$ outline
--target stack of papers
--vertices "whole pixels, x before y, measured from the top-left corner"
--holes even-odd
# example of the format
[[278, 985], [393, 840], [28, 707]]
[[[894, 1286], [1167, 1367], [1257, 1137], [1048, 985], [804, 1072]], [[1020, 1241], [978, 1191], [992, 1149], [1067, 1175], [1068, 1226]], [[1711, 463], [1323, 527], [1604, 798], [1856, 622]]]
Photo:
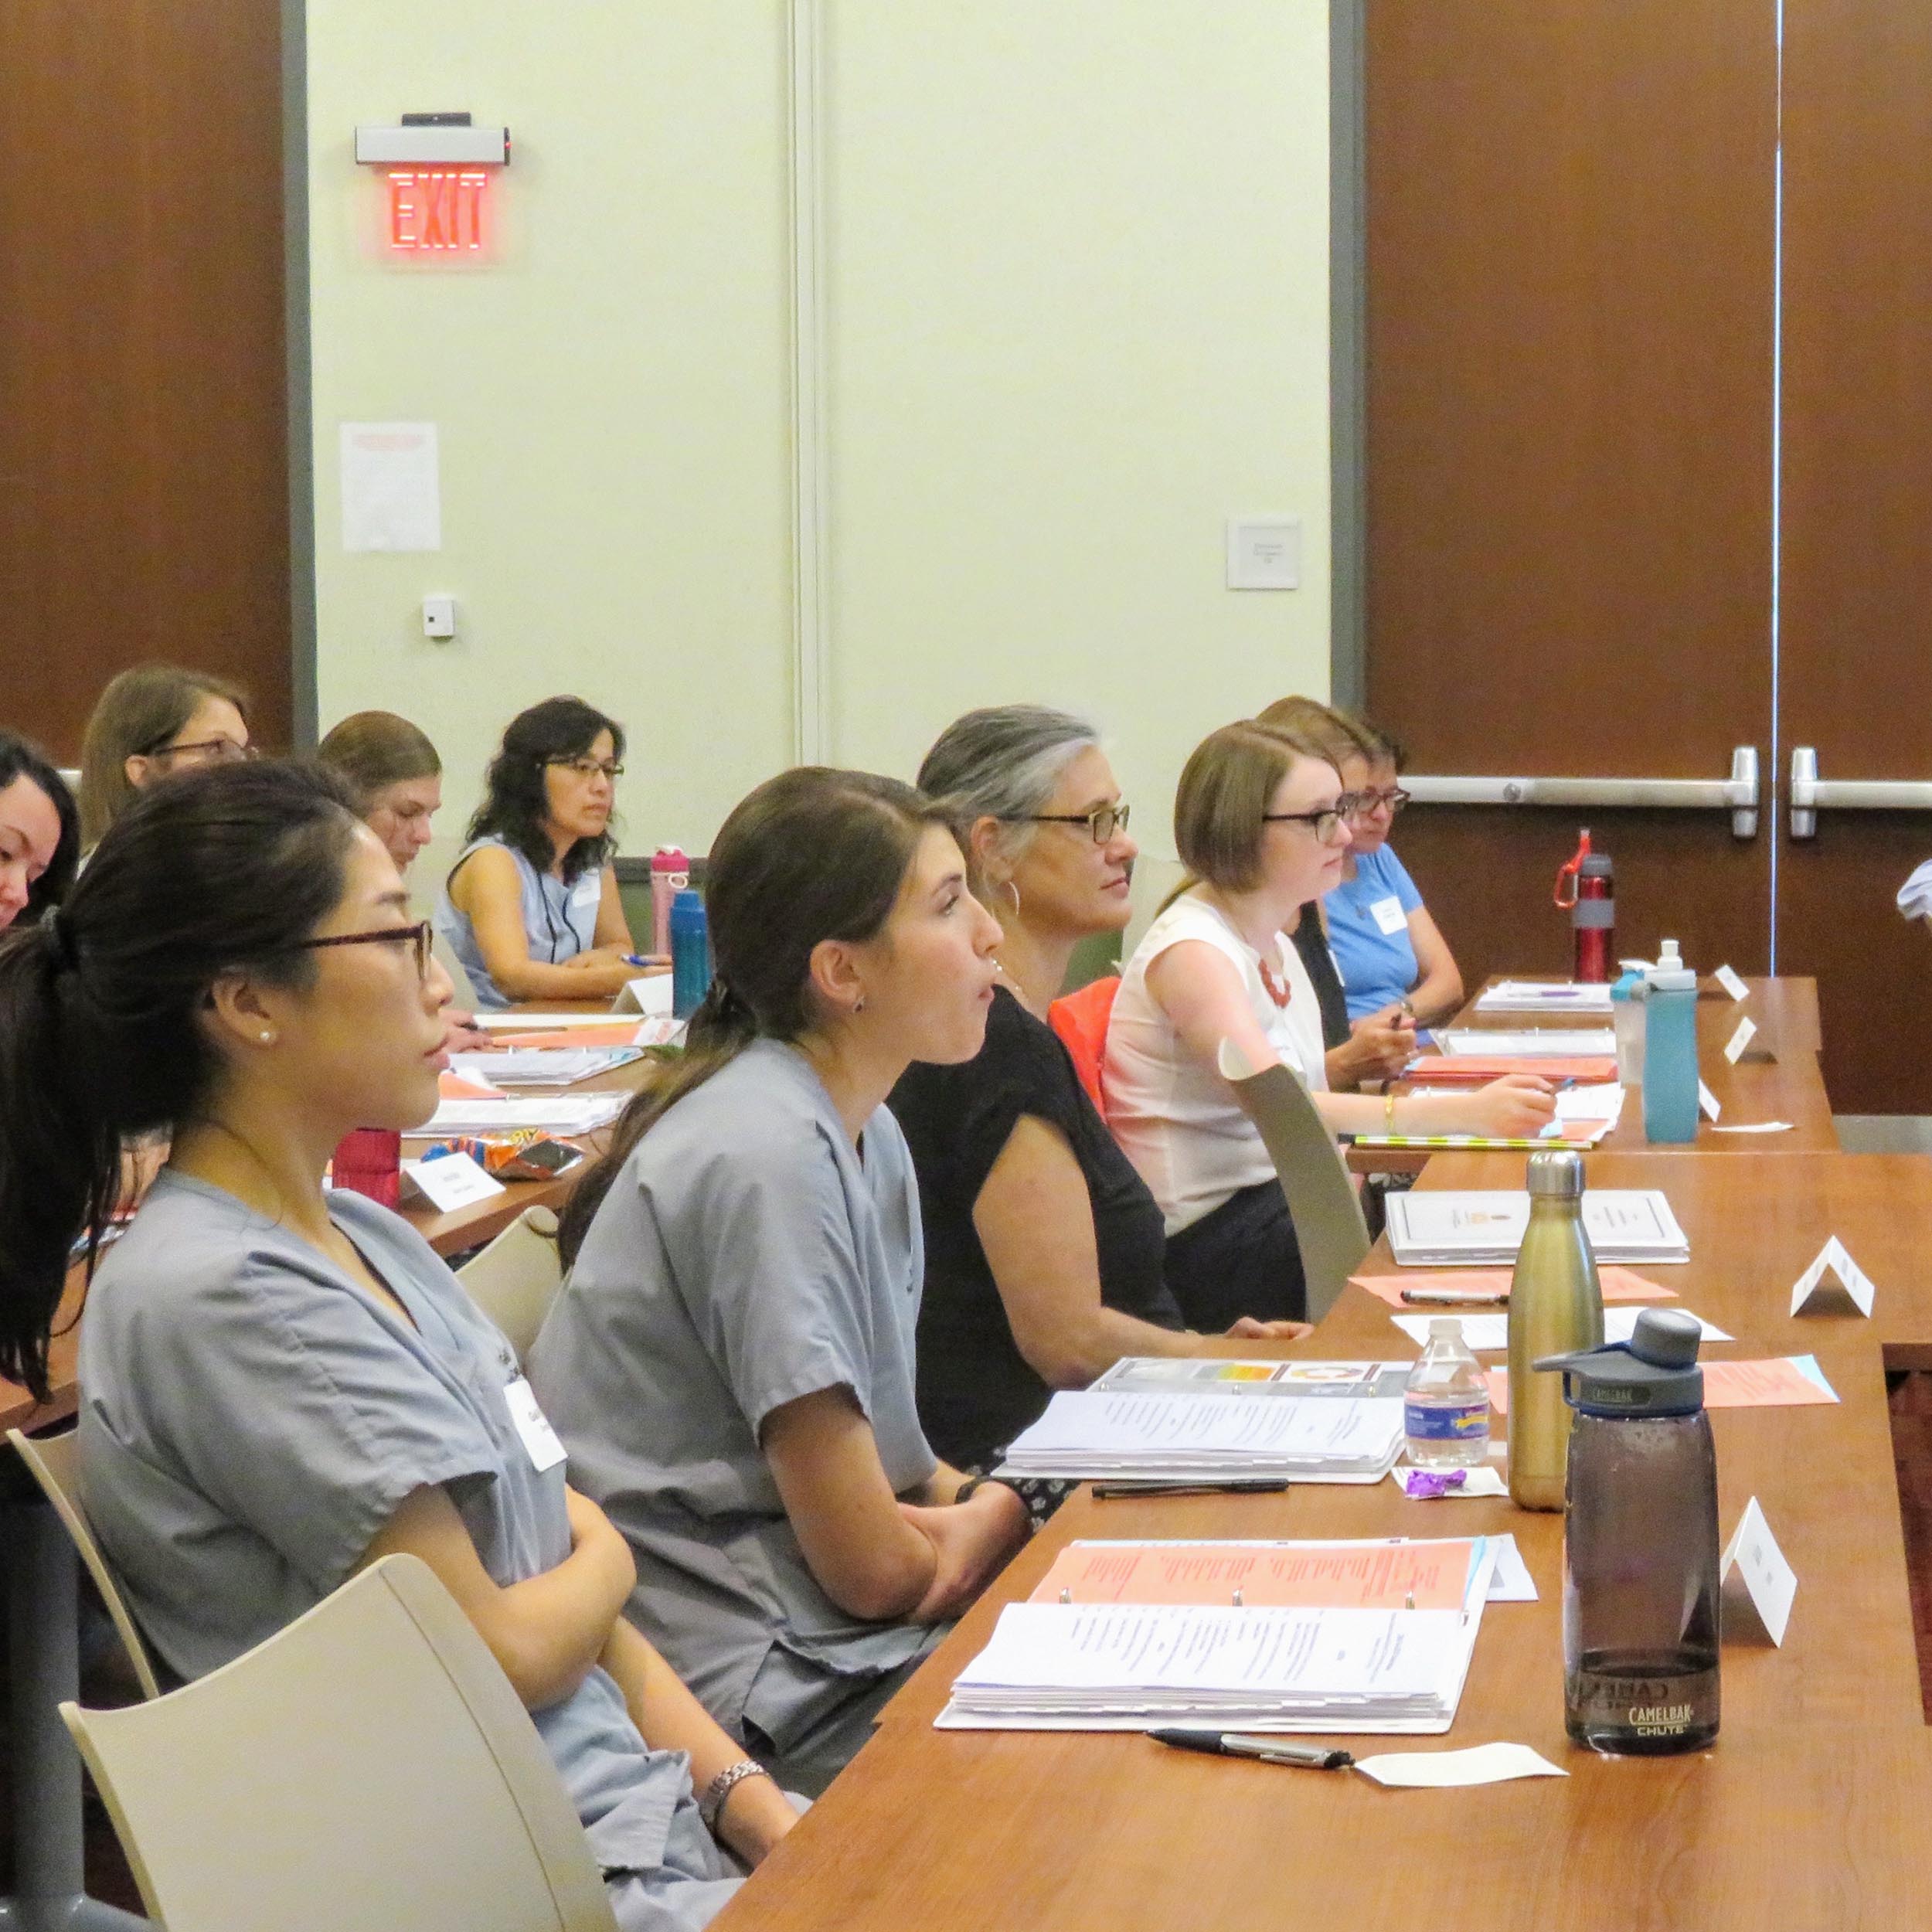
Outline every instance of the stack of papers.
[[1481, 992], [1475, 1005], [1478, 1012], [1515, 1013], [1550, 1012], [1553, 1013], [1611, 1014], [1611, 986], [1607, 983], [1563, 982], [1558, 983], [1505, 980]]
[[1453, 1056], [1498, 1056], [1512, 1059], [1615, 1060], [1614, 1029], [1583, 1030], [1553, 1029], [1512, 1032], [1476, 1029], [1454, 1029], [1436, 1032], [1434, 1039], [1444, 1054]]
[[1130, 1358], [1087, 1390], [1056, 1393], [1042, 1418], [1015, 1439], [997, 1475], [1182, 1481], [1250, 1479], [1363, 1483], [1380, 1481], [1403, 1448], [1403, 1391], [1409, 1364], [1176, 1362]]
[[1623, 1109], [1626, 1090], [1614, 1083], [1564, 1090], [1554, 1095], [1555, 1117], [1533, 1138], [1508, 1138], [1464, 1133], [1430, 1135], [1362, 1133], [1353, 1137], [1356, 1146], [1481, 1150], [1532, 1148], [1542, 1145], [1583, 1149], [1596, 1146], [1617, 1125]]
[[444, 1099], [430, 1121], [416, 1131], [417, 1135], [435, 1137], [454, 1134], [483, 1134], [532, 1128], [566, 1137], [580, 1137], [594, 1132], [614, 1121], [631, 1097], [624, 1093], [597, 1093], [579, 1097], [559, 1094], [518, 1099]]
[[451, 1070], [466, 1079], [494, 1085], [563, 1087], [607, 1073], [643, 1058], [641, 1049], [634, 1046], [560, 1046], [453, 1055], [451, 1060]]
[[[1484, 1267], [1513, 1264], [1529, 1219], [1529, 1196], [1523, 1192], [1412, 1192], [1388, 1197], [1387, 1230], [1393, 1257], [1403, 1267]], [[1684, 1263], [1689, 1260], [1689, 1243], [1661, 1190], [1597, 1190], [1583, 1193], [1582, 1219], [1597, 1260], [1628, 1265]]]
[[[1199, 1723], [1229, 1730], [1438, 1733], [1450, 1727], [1466, 1676], [1496, 1555], [1486, 1538], [1462, 1543], [1423, 1545], [1408, 1560], [1398, 1546], [1366, 1546], [1354, 1556], [1299, 1562], [1286, 1547], [1272, 1562], [1284, 1573], [1271, 1589], [1265, 1546], [1246, 1568], [1256, 1600], [1241, 1604], [1025, 1602], [1005, 1607], [988, 1645], [958, 1676], [941, 1728], [1131, 1729]], [[1289, 1571], [1304, 1572], [1298, 1589]]]

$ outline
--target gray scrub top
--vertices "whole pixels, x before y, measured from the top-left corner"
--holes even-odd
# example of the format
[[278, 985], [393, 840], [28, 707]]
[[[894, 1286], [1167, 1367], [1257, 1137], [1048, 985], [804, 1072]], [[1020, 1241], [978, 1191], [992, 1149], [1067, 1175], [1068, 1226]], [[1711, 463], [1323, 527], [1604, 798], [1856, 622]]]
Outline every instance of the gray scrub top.
[[[414, 1318], [414, 1328], [356, 1285], [321, 1252], [216, 1187], [165, 1171], [92, 1286], [80, 1341], [80, 1453], [85, 1503], [145, 1631], [175, 1669], [192, 1679], [223, 1665], [279, 1630], [341, 1584], [403, 1500], [420, 1486], [444, 1485], [493, 1580], [505, 1587], [553, 1568], [570, 1549], [563, 1464], [539, 1473], [512, 1420], [504, 1389], [519, 1376], [513, 1352], [434, 1252], [400, 1218], [352, 1192], [331, 1195], [330, 1216]], [[572, 1695], [532, 1715], [607, 1876], [637, 1872], [657, 1880], [719, 1880], [725, 1869], [697, 1815], [685, 1753], [650, 1751], [638, 1733], [614, 1680], [594, 1668]], [[652, 1883], [652, 1905], [699, 1923], [723, 1899], [722, 1886]], [[679, 1909], [686, 1889], [702, 1911]], [[647, 1911], [635, 1923], [672, 1923]]]
[[603, 1505], [631, 1543], [638, 1565], [635, 1614], [715, 1718], [742, 1738], [748, 1720], [781, 1753], [944, 1634], [925, 1626], [859, 1621], [832, 1603], [811, 1576], [758, 1439], [764, 1417], [785, 1403], [821, 1389], [849, 1388], [870, 1423], [889, 1483], [901, 1495], [927, 1480], [937, 1465], [917, 1417], [913, 1346], [924, 1264], [917, 1188], [903, 1134], [883, 1106], [866, 1126], [860, 1159], [818, 1076], [795, 1049], [760, 1039], [674, 1106], [643, 1138], [616, 1176], [529, 1359], [531, 1379], [546, 1412], [569, 1449], [574, 1480]]

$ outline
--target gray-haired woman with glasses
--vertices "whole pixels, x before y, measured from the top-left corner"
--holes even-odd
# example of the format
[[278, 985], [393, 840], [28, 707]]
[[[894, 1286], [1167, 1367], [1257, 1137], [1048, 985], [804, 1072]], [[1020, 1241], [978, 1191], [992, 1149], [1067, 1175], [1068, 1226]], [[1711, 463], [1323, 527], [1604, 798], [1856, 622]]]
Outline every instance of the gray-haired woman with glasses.
[[613, 829], [615, 782], [624, 773], [622, 726], [577, 698], [546, 699], [513, 719], [486, 776], [486, 795], [468, 826], [469, 842], [454, 864], [436, 910], [435, 923], [468, 975], [480, 1007], [498, 1009], [524, 1000], [611, 998], [643, 971], [617, 891]]
[[[982, 1469], [1043, 1410], [1053, 1389], [1082, 1387], [1123, 1355], [1201, 1355], [1226, 1352], [1226, 1341], [1188, 1332], [1165, 1284], [1162, 1212], [1110, 1134], [1046, 1016], [1081, 940], [1122, 930], [1128, 918], [1129, 811], [1091, 725], [1041, 706], [1009, 706], [969, 713], [942, 733], [920, 770], [919, 784], [957, 814], [978, 896], [1001, 923], [1000, 973], [981, 1053], [954, 1066], [912, 1065], [890, 1095], [919, 1178], [927, 1267], [918, 1334], [917, 1392], [921, 1422], [938, 1451], [961, 1468]], [[1300, 1332], [1246, 1322], [1243, 1335]]]

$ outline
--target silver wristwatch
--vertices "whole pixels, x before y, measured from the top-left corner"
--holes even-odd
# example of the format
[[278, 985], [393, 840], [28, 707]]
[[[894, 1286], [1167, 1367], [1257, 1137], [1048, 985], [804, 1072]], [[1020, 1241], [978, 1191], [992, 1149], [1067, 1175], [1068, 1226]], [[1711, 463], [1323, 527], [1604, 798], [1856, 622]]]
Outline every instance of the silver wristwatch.
[[698, 1801], [701, 1818], [707, 1830], [715, 1834], [719, 1817], [730, 1791], [743, 1780], [753, 1776], [767, 1775], [766, 1767], [755, 1760], [747, 1758], [728, 1765], [711, 1780]]

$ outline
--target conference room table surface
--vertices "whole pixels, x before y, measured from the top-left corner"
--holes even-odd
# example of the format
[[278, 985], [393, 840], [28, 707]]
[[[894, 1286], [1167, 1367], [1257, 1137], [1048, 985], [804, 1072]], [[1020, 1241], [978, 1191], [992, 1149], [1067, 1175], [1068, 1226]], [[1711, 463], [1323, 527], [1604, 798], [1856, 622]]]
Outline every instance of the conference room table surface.
[[[1710, 1359], [1811, 1353], [1841, 1400], [1835, 1405], [1714, 1412], [1723, 1535], [1755, 1495], [1799, 1580], [1784, 1645], [1724, 1645], [1721, 1733], [1708, 1750], [1655, 1759], [1601, 1757], [1570, 1745], [1563, 1730], [1560, 1628], [1562, 1519], [1493, 1499], [1410, 1501], [1394, 1486], [1296, 1485], [1284, 1495], [1097, 1501], [1083, 1488], [1019, 1556], [886, 1711], [880, 1730], [719, 1921], [723, 1932], [1045, 1926], [1126, 1932], [1184, 1926], [1430, 1926], [1444, 1928], [1896, 1928], [1932, 1920], [1932, 1862], [1922, 1849], [1932, 1789], [1887, 1418], [1885, 1368], [1932, 1361], [1932, 1160], [1791, 1151], [1736, 1162], [1603, 1152], [1586, 1158], [1592, 1187], [1662, 1187], [1690, 1240], [1689, 1263], [1645, 1271], [1738, 1338], [1709, 1347]], [[1488, 1605], [1455, 1725], [1446, 1736], [1337, 1740], [1360, 1750], [1440, 1750], [1505, 1740], [1530, 1745], [1568, 1775], [1470, 1790], [1379, 1790], [1360, 1777], [1173, 1752], [1138, 1734], [935, 1731], [952, 1677], [984, 1645], [1002, 1604], [1025, 1596], [1073, 1539], [1435, 1536], [1513, 1532], [1539, 1594], [1536, 1604]], [[1319, 1358], [1405, 1360], [1417, 1352], [1380, 1300], [1352, 1285], [1298, 1354]], [[1843, 1304], [1793, 1318], [1792, 1283], [1834, 1233], [1877, 1284], [1869, 1320]], [[1485, 1154], [1433, 1162], [1421, 1187], [1520, 1188], [1522, 1156]], [[1380, 1245], [1364, 1271], [1392, 1271]]]
[[[1679, 1153], [1753, 1154], [1767, 1150], [1836, 1151], [1840, 1145], [1818, 1059], [1821, 1039], [1815, 981], [1808, 978], [1746, 978], [1748, 999], [1736, 1003], [1713, 980], [1701, 982], [1696, 1016], [1700, 1075], [1720, 1108], [1716, 1123], [1700, 1114], [1696, 1140], [1669, 1150]], [[1479, 992], [1443, 1028], [1494, 1032], [1600, 1028], [1608, 1023], [1570, 1015], [1519, 1015], [1478, 1012]], [[1432, 1155], [1427, 1149], [1351, 1146], [1348, 1165], [1355, 1172], [1418, 1173]], [[1600, 1145], [1607, 1151], [1645, 1149], [1640, 1087], [1629, 1090], [1620, 1121]], [[1736, 1062], [1726, 1060], [1724, 1049], [1746, 1016], [1758, 1030]], [[1739, 1132], [1740, 1126], [1783, 1121], [1789, 1131], [1771, 1134]]]

